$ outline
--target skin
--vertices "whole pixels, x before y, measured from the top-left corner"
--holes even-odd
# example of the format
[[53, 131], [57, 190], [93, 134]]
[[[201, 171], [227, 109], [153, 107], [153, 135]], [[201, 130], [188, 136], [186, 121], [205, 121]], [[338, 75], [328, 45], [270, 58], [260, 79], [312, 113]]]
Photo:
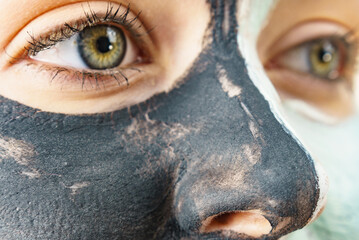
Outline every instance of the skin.
[[[47, 111], [76, 114], [81, 113], [90, 113], [109, 112], [142, 102], [157, 93], [167, 91], [174, 87], [174, 82], [186, 71], [202, 49], [203, 36], [209, 21], [209, 8], [204, 1], [195, 4], [191, 3], [191, 11], [184, 7], [190, 3], [185, 2], [181, 4], [156, 2], [150, 1], [132, 2], [132, 12], [129, 18], [133, 17], [143, 10], [141, 14], [141, 23], [148, 29], [155, 27], [155, 31], [150, 35], [143, 31], [139, 33], [144, 35], [141, 39], [147, 48], [152, 60], [151, 64], [140, 67], [142, 74], [132, 71], [124, 71], [130, 80], [129, 88], [124, 83], [119, 86], [116, 81], [105, 81], [105, 86], [99, 91], [87, 82], [84, 87], [76, 81], [65, 82], [61, 81], [48, 81], [54, 74], [39, 77], [38, 68], [32, 68], [25, 74], [20, 70], [27, 67], [23, 65], [7, 66], [4, 62], [9, 62], [9, 55], [14, 56], [23, 48], [29, 39], [29, 31], [35, 35], [42, 33], [51, 26], [60, 26], [74, 18], [84, 17], [83, 4], [71, 5], [66, 9], [66, 5], [77, 1], [57, 1], [52, 4], [42, 4], [42, 1], [34, 1], [34, 5], [40, 5], [28, 13], [29, 17], [19, 18], [10, 15], [10, 19], [16, 19], [12, 26], [10, 34], [3, 35], [16, 38], [10, 44], [6, 38], [0, 44], [2, 50], [7, 45], [7, 54], [2, 54], [4, 68], [0, 75], [3, 80], [1, 84], [1, 94], [7, 97], [14, 98], [18, 101]], [[91, 9], [106, 12], [107, 1], [91, 3]], [[13, 9], [19, 6], [5, 0], [3, 9]], [[35, 19], [26, 29], [26, 25], [33, 18], [42, 14], [42, 18]], [[23, 0], [19, 4], [29, 5], [29, 1]], [[123, 6], [127, 6], [128, 2], [122, 1]], [[124, 12], [127, 8], [122, 8], [120, 13]], [[65, 5], [64, 10], [57, 9]], [[195, 21], [196, 14], [200, 21]], [[8, 11], [15, 15], [16, 11]], [[31, 77], [29, 82], [29, 72], [31, 72]], [[193, 17], [182, 18], [186, 15]], [[34, 84], [33, 78], [38, 79]], [[160, 16], [153, 20], [153, 16]], [[179, 49], [186, 49], [186, 51], [179, 51]], [[49, 12], [50, 8], [55, 10]], [[70, 15], [69, 11], [75, 13]], [[11, 80], [17, 78], [16, 82]], [[4, 25], [2, 29], [7, 29]], [[42, 99], [47, 99], [46, 103]]]
[[[265, 94], [252, 76], [237, 42], [238, 15], [241, 4], [236, 1], [175, 1], [131, 1], [134, 14], [142, 9], [141, 20], [145, 26], [157, 26], [146, 38], [153, 60], [143, 67], [144, 72], [130, 79], [130, 87], [106, 85], [103, 89], [83, 91], [75, 84], [66, 85], [60, 91], [58, 83], [49, 84], [49, 76], [35, 71], [24, 71], [24, 63], [8, 64], [9, 53], [15, 53], [27, 28], [41, 29], [45, 13], [59, 14], [58, 7], [75, 2], [65, 0], [43, 5], [39, 0], [30, 3], [33, 7], [20, 18], [12, 17], [11, 29], [4, 31], [0, 49], [7, 49], [1, 53], [0, 92], [1, 96], [0, 115], [0, 178], [2, 189], [0, 200], [0, 236], [5, 239], [276, 239], [305, 226], [314, 219], [322, 208], [323, 187], [320, 174], [310, 154], [273, 106], [278, 102]], [[4, 1], [1, 10], [14, 14], [10, 9], [28, 8], [29, 1]]]

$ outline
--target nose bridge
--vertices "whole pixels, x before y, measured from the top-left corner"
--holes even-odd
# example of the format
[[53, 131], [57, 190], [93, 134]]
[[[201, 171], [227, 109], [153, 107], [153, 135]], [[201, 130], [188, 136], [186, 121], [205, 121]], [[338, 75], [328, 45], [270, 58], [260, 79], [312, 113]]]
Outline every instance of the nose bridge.
[[212, 34], [211, 39], [216, 47], [213, 51], [218, 51], [218, 53], [226, 53], [224, 54], [218, 54], [222, 57], [228, 58], [231, 54], [232, 48], [237, 45], [237, 20], [236, 16], [237, 10], [237, 2], [239, 1], [233, 0], [223, 0], [225, 1], [217, 0], [208, 0], [211, 4], [212, 14], [212, 20], [211, 25]]
[[[188, 231], [199, 231], [203, 222], [210, 217], [226, 212], [243, 211], [258, 211], [269, 220], [273, 228], [270, 237], [277, 237], [305, 226], [315, 210], [319, 195], [318, 181], [313, 161], [297, 140], [274, 116], [268, 103], [259, 92], [248, 76], [243, 58], [240, 55], [236, 42], [226, 40], [226, 36], [233, 30], [234, 23], [228, 24], [232, 29], [227, 33], [223, 32], [223, 23], [213, 23], [213, 42], [199, 59], [205, 59], [205, 71], [192, 71], [189, 78], [206, 88], [212, 88], [206, 92], [216, 103], [206, 103], [207, 111], [211, 113], [201, 131], [191, 139], [198, 154], [187, 161], [187, 171], [178, 184], [175, 191], [175, 210], [177, 219], [182, 228]], [[234, 1], [211, 1], [212, 5], [219, 6], [214, 14], [222, 15], [221, 21], [235, 21], [233, 11]], [[218, 84], [210, 85], [212, 80]], [[225, 13], [226, 9], [231, 11]]]

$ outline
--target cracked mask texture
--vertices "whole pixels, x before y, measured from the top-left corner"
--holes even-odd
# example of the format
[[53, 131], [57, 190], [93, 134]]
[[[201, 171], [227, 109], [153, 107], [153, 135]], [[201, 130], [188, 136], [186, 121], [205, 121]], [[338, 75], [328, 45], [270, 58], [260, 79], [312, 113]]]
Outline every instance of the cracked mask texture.
[[[180, 86], [169, 93], [156, 96], [146, 102], [134, 107], [109, 114], [89, 116], [70, 116], [40, 112], [3, 98], [0, 107], [0, 182], [1, 186], [0, 207], [0, 239], [248, 239], [243, 235], [232, 233], [199, 233], [202, 221], [211, 216], [224, 212], [244, 210], [261, 210], [273, 227], [272, 233], [262, 239], [275, 239], [289, 232], [305, 226], [315, 210], [319, 194], [317, 178], [312, 160], [298, 143], [276, 119], [271, 112], [268, 103], [258, 91], [248, 76], [236, 42], [235, 2], [212, 1], [213, 16], [211, 41], [200, 55]], [[225, 4], [232, 4], [229, 18], [231, 23], [228, 35], [222, 31]]]

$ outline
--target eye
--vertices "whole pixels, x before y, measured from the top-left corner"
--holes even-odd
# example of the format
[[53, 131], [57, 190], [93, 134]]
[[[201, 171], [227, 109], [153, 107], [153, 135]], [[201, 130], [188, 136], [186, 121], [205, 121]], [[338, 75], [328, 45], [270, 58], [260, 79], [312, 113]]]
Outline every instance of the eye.
[[[5, 87], [13, 89], [5, 92], [10, 92], [15, 95], [15, 99], [25, 103], [35, 102], [35, 106], [52, 111], [71, 113], [89, 113], [113, 111], [144, 100], [157, 91], [154, 79], [160, 77], [161, 66], [156, 60], [157, 52], [149, 33], [140, 18], [140, 11], [135, 13], [127, 6], [104, 2], [88, 2], [65, 6], [49, 12], [35, 19], [18, 34], [6, 49], [6, 54], [9, 59], [6, 69], [10, 74], [16, 73], [16, 81], [9, 81]], [[14, 78], [14, 74], [3, 78], [6, 79]], [[85, 102], [89, 102], [88, 107], [83, 107]], [[46, 101], [40, 100], [44, 98], [49, 99]]]
[[283, 99], [300, 99], [325, 114], [337, 117], [343, 117], [347, 115], [352, 111], [354, 78], [357, 52], [357, 41], [356, 37], [351, 30], [332, 22], [315, 21], [299, 24], [291, 29], [276, 40], [272, 46], [268, 49], [266, 58], [262, 57], [262, 61], [269, 77], [279, 92]]
[[103, 24], [84, 28], [69, 39], [59, 43], [49, 49], [39, 52], [30, 57], [33, 59], [39, 61], [55, 64], [58, 66], [65, 66], [83, 69], [91, 69], [102, 70], [114, 68], [120, 66], [125, 66], [135, 62], [139, 56], [139, 51], [137, 47], [120, 27]]
[[[93, 82], [99, 87], [99, 81], [109, 81], [103, 79], [110, 75], [120, 85], [125, 82], [129, 85], [128, 78], [123, 70], [133, 69], [135, 68], [125, 68], [132, 64], [144, 63], [147, 55], [139, 50], [136, 43], [142, 47], [145, 48], [144, 44], [140, 43], [139, 34], [137, 31], [143, 25], [136, 25], [139, 15], [130, 17], [130, 8], [125, 8], [124, 12], [120, 13], [123, 7], [121, 5], [116, 8], [109, 2], [105, 14], [94, 12], [89, 4], [87, 11], [83, 10], [86, 17], [84, 20], [76, 20], [69, 23], [65, 22], [63, 26], [46, 35], [42, 35], [35, 37], [33, 33], [28, 32], [30, 38], [29, 45], [24, 53], [33, 60], [39, 62], [50, 63], [56, 66], [55, 70], [54, 79], [61, 76], [65, 72], [63, 68], [58, 71], [59, 67], [69, 67], [83, 70], [74, 72], [77, 78], [82, 80], [82, 88], [88, 81], [93, 87]], [[105, 73], [99, 70], [112, 70], [113, 74]], [[137, 38], [135, 44], [132, 40], [131, 34]], [[127, 28], [127, 31], [122, 29]]]
[[339, 37], [328, 36], [313, 40], [303, 43], [298, 46], [293, 47], [276, 57], [267, 64], [266, 68], [285, 68], [290, 69], [300, 74], [310, 74], [325, 81], [343, 80], [348, 59], [350, 48], [345, 40]]
[[145, 101], [157, 94], [169, 91], [177, 86], [176, 82], [181, 79], [197, 58], [205, 46], [203, 40], [210, 21], [210, 5], [204, 1], [200, 1], [189, 8], [184, 8], [185, 3], [181, 1], [132, 1], [130, 6], [126, 0], [110, 1], [90, 0], [92, 1], [49, 1], [45, 4], [32, 7], [32, 1], [22, 1], [22, 9], [31, 9], [22, 16], [18, 16], [18, 4], [13, 1], [7, 1], [15, 11], [8, 10], [6, 17], [15, 21], [15, 25], [3, 23], [7, 26], [1, 28], [4, 34], [0, 36], [0, 95], [26, 105], [43, 111], [67, 114], [93, 114], [116, 111]]

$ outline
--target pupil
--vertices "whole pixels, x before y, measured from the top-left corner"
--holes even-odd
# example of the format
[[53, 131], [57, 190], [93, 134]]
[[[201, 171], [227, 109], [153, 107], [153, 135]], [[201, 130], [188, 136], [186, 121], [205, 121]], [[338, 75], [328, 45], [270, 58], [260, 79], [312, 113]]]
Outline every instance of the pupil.
[[108, 52], [112, 50], [113, 47], [108, 37], [103, 36], [99, 38], [98, 38], [96, 42], [96, 46], [99, 52], [103, 53], [103, 54]]

